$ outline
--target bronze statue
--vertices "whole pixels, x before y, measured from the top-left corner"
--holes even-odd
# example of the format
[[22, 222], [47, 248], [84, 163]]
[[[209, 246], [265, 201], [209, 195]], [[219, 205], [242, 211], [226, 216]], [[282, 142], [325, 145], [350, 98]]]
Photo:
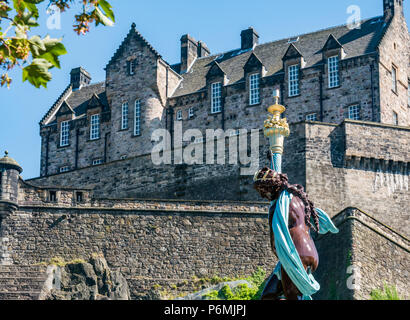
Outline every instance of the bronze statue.
[[[290, 203], [288, 227], [295, 246], [306, 270], [310, 269], [312, 273], [317, 269], [319, 261], [317, 250], [310, 234], [310, 230], [317, 231], [320, 229], [318, 215], [314, 208], [313, 204], [309, 199], [302, 186], [298, 185], [289, 185], [287, 174], [280, 174], [269, 168], [264, 168], [257, 173], [254, 186], [261, 196], [271, 201], [276, 201], [285, 189], [294, 195]], [[262, 295], [262, 300], [275, 300], [279, 299], [283, 296], [290, 300], [301, 300], [303, 295], [293, 283], [282, 266], [282, 278], [281, 282], [275, 274], [269, 278]], [[269, 212], [270, 240], [272, 250], [276, 257], [275, 241], [272, 224], [275, 207], [271, 206]], [[316, 224], [314, 225], [310, 222], [312, 216]], [[265, 176], [265, 179], [261, 179]]]
[[301, 185], [293, 185], [289, 183], [287, 175], [282, 173], [282, 156], [284, 149], [284, 138], [289, 136], [290, 131], [286, 118], [281, 118], [281, 114], [285, 112], [286, 108], [279, 104], [279, 90], [275, 90], [275, 104], [268, 108], [268, 112], [272, 114], [264, 123], [264, 134], [269, 140], [270, 146], [268, 156], [272, 168], [265, 167], [254, 175], [254, 187], [262, 197], [272, 202], [269, 211], [270, 242], [273, 253], [277, 256], [279, 261], [274, 271], [268, 280], [262, 294], [262, 300], [275, 300], [285, 298], [289, 300], [310, 300], [312, 294], [316, 293], [320, 288], [312, 274], [318, 268], [319, 256], [310, 233], [311, 231], [323, 234], [328, 232], [337, 233], [338, 231], [327, 214], [319, 208], [315, 208]]

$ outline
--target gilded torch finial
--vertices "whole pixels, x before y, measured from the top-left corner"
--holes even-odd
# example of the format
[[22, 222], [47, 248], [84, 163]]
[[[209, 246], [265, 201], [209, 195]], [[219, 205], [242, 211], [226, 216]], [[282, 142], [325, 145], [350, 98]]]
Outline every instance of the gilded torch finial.
[[284, 137], [288, 137], [290, 133], [289, 127], [286, 118], [281, 118], [281, 114], [285, 112], [286, 108], [279, 104], [280, 93], [278, 89], [274, 91], [275, 104], [270, 106], [267, 110], [272, 116], [265, 120], [264, 125], [264, 135], [269, 138], [270, 144], [270, 149], [273, 154], [283, 154]]

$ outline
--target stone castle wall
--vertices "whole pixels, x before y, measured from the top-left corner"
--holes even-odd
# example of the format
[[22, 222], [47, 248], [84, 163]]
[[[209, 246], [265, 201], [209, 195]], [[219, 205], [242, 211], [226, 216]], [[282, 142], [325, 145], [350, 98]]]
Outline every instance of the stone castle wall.
[[[402, 207], [409, 202], [409, 154], [405, 146], [410, 144], [410, 128], [355, 121], [346, 121], [340, 125], [320, 123], [299, 123], [291, 126], [291, 136], [285, 140], [285, 151], [283, 163], [283, 172], [289, 173], [290, 182], [304, 185], [310, 197], [317, 206], [325, 210], [332, 216], [349, 206], [354, 206], [371, 213], [378, 219], [405, 234], [409, 234], [408, 223], [409, 215]], [[40, 186], [61, 186], [93, 189], [93, 197], [104, 197], [168, 199], [236, 200], [255, 201], [260, 200], [252, 185], [252, 176], [240, 176], [240, 166], [227, 164], [223, 165], [208, 165], [204, 164], [186, 165], [153, 165], [149, 154], [98, 166], [85, 168], [72, 172], [30, 180], [30, 183]], [[258, 169], [267, 164], [265, 139], [260, 132], [259, 159]], [[390, 210], [385, 210], [388, 202]]]

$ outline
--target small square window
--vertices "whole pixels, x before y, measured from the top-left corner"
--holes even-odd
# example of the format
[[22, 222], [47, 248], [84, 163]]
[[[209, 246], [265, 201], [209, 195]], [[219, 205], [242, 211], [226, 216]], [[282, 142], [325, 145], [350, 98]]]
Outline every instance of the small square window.
[[190, 108], [189, 109], [189, 118], [192, 118], [194, 115], [194, 108], [192, 107]]
[[63, 166], [65, 167], [60, 167], [59, 172], [62, 173], [67, 172], [71, 169], [67, 166]]
[[358, 105], [352, 105], [354, 106], [349, 106], [348, 113], [348, 118], [352, 120], [359, 120], [361, 119], [360, 112], [360, 106]]
[[313, 113], [306, 115], [306, 121], [317, 121], [317, 115], [316, 113]]
[[101, 159], [96, 159], [92, 161], [92, 165], [94, 166], [97, 165], [101, 165], [103, 162], [103, 160]]
[[182, 110], [178, 110], [177, 113], [177, 120], [182, 120]]
[[397, 113], [393, 111], [393, 124], [397, 126], [399, 125], [398, 113], [397, 115]]
[[57, 191], [49, 191], [49, 201], [51, 202], [55, 202], [57, 201], [56, 192]]
[[82, 202], [83, 200], [83, 192], [76, 192], [76, 201], [78, 202]]

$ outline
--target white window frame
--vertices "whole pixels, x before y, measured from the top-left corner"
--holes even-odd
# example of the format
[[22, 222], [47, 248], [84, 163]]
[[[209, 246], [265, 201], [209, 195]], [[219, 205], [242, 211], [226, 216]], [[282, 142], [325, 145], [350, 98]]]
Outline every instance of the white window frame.
[[128, 129], [128, 110], [129, 112], [128, 102], [126, 102], [122, 104], [121, 122], [121, 129], [123, 130]]
[[398, 114], [397, 112], [393, 111], [393, 125], [399, 126], [397, 125], [399, 125], [399, 121]]
[[292, 97], [297, 96], [300, 94], [299, 81], [299, 76], [300, 66], [297, 64], [293, 65], [288, 66], [288, 89], [289, 97]]
[[397, 92], [397, 78], [398, 68], [393, 65], [392, 68], [392, 89], [396, 94]]
[[260, 103], [260, 74], [258, 73], [254, 73], [249, 76], [249, 104], [251, 105], [255, 105]]
[[361, 114], [360, 116], [361, 110], [360, 105], [356, 104], [357, 105], [352, 105], [348, 107], [348, 118], [352, 120], [361, 120]]
[[334, 88], [340, 86], [339, 67], [339, 56], [337, 55], [328, 58], [328, 88]]
[[100, 114], [92, 114], [90, 118], [90, 140], [96, 140], [100, 138]]
[[68, 146], [69, 144], [69, 130], [70, 126], [69, 125], [69, 121], [62, 121], [60, 124], [60, 146], [63, 147]]
[[141, 101], [137, 99], [135, 102], [134, 107], [134, 135], [137, 136], [141, 134]]
[[189, 115], [188, 113], [189, 118], [195, 117], [194, 116], [194, 108], [192, 107], [190, 107], [188, 111]]
[[92, 161], [92, 165], [94, 166], [103, 164], [103, 159], [99, 158], [100, 159], [95, 159]]
[[311, 114], [307, 114], [305, 118], [307, 122], [308, 121], [317, 121], [317, 113], [309, 113]]
[[177, 109], [176, 119], [179, 121], [183, 120], [182, 119], [182, 111], [180, 108], [178, 111]]
[[68, 166], [63, 166], [65, 167], [60, 167], [59, 170], [60, 173], [62, 173], [70, 171], [70, 167]]
[[216, 82], [211, 84], [211, 113], [213, 114], [218, 113], [222, 111], [222, 83], [220, 82]]

